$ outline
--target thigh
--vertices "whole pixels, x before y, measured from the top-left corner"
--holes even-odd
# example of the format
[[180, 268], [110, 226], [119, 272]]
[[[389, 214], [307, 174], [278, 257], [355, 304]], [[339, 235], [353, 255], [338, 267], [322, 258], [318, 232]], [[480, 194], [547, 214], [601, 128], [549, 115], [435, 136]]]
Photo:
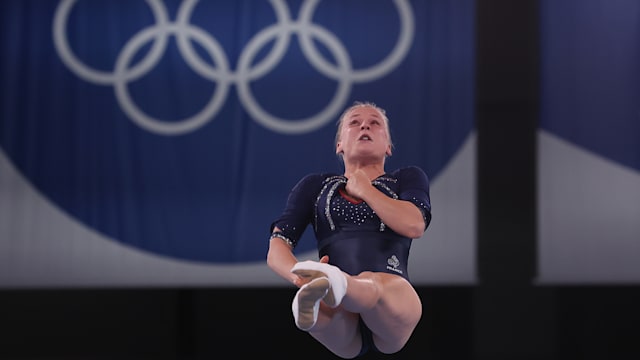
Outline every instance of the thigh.
[[382, 273], [374, 273], [374, 277], [380, 284], [382, 290], [379, 302], [373, 309], [361, 313], [361, 317], [372, 333], [372, 337], [376, 348], [383, 352], [397, 352], [406, 344], [422, 316], [422, 303], [413, 286], [405, 279], [397, 275]]

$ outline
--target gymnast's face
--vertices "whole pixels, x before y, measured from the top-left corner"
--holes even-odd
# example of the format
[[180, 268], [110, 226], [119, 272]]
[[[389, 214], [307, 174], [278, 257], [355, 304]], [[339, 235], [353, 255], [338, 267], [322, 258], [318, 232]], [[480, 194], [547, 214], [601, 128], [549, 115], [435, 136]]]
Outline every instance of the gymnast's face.
[[341, 154], [345, 160], [350, 159], [369, 159], [384, 160], [385, 157], [391, 155], [391, 144], [386, 117], [373, 107], [364, 105], [365, 106], [357, 106], [345, 114], [341, 121], [338, 139], [336, 146], [336, 153]]

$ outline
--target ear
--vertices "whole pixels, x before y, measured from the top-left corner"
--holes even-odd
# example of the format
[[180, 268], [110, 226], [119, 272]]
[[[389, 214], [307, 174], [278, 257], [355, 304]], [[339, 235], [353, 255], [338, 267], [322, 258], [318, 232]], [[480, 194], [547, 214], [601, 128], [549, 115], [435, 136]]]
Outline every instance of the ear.
[[341, 142], [338, 142], [336, 145], [336, 154], [344, 153], [343, 152], [341, 145]]
[[391, 156], [392, 154], [391, 146], [390, 144], [387, 148], [386, 153], [387, 156]]

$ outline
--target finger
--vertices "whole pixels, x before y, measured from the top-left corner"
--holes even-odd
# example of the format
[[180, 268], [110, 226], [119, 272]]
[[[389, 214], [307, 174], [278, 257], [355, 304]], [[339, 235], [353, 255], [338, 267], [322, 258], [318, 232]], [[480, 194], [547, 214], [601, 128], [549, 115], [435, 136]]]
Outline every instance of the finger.
[[301, 278], [296, 278], [293, 282], [293, 284], [299, 288], [303, 286], [307, 281], [306, 281]]

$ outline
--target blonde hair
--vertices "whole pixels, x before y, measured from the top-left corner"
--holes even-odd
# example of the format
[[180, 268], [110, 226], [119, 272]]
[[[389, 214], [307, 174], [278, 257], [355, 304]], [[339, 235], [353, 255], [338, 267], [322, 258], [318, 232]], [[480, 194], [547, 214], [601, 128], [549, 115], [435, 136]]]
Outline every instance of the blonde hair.
[[[338, 119], [337, 124], [337, 129], [334, 142], [334, 149], [336, 148], [340, 139], [340, 134], [344, 120], [348, 113], [357, 108], [365, 107], [369, 107], [374, 109], [379, 112], [382, 116], [384, 121], [387, 134], [390, 146], [393, 148], [393, 142], [391, 137], [391, 133], [389, 124], [389, 120], [386, 114], [386, 110], [378, 106], [374, 103], [369, 101], [355, 101], [353, 104], [344, 110]], [[341, 153], [337, 155], [341, 157]]]

